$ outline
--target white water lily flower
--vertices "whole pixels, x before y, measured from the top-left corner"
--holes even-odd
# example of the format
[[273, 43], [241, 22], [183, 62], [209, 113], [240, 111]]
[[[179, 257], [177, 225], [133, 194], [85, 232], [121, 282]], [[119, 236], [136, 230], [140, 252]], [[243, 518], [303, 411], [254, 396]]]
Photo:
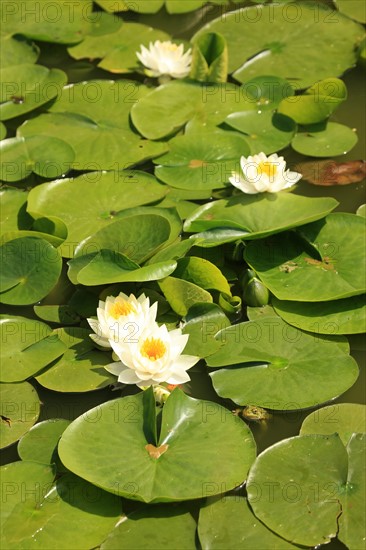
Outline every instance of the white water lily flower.
[[132, 294], [129, 296], [121, 292], [117, 297], [110, 296], [106, 298], [106, 301], [99, 301], [99, 306], [97, 309], [97, 319], [86, 319], [93, 330], [95, 334], [90, 334], [91, 339], [100, 346], [110, 349], [111, 347], [110, 341], [125, 343], [136, 342], [145, 325], [155, 321], [157, 310], [157, 301], [150, 308], [150, 301], [143, 293], [138, 299]]
[[127, 384], [135, 384], [140, 387], [144, 388], [166, 382], [170, 384], [181, 384], [191, 380], [186, 371], [199, 361], [199, 357], [182, 354], [187, 342], [189, 335], [183, 335], [181, 329], [175, 329], [170, 332], [164, 324], [160, 326], [155, 322], [147, 325], [140, 335], [137, 342], [128, 344], [110, 341], [113, 350], [121, 361], [104, 367], [110, 372], [118, 376], [118, 381]]
[[268, 157], [262, 152], [257, 155], [246, 157], [241, 157], [240, 162], [242, 173], [233, 172], [229, 180], [231, 184], [247, 194], [254, 194], [264, 192], [276, 193], [282, 190], [292, 187], [295, 183], [301, 179], [303, 175], [286, 169], [286, 162], [283, 157], [279, 157], [277, 154], [273, 154]]
[[149, 76], [156, 77], [167, 75], [177, 79], [186, 77], [190, 71], [190, 66], [192, 58], [190, 48], [185, 54], [183, 44], [178, 45], [168, 41], [162, 42], [158, 40], [153, 43], [150, 41], [149, 48], [147, 48], [141, 44], [141, 52], [135, 52], [140, 62], [148, 69], [147, 73]]

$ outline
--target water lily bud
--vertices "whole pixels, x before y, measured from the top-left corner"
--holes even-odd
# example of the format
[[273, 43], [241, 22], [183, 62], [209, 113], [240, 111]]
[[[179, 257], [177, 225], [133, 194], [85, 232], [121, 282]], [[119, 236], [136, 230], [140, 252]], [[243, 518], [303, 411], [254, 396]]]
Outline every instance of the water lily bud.
[[253, 270], [249, 268], [245, 270], [240, 282], [243, 289], [244, 291], [250, 280], [256, 277], [256, 272]]
[[243, 299], [246, 304], [252, 307], [258, 307], [266, 305], [269, 303], [270, 294], [267, 288], [260, 280], [253, 276], [245, 286], [243, 293]]

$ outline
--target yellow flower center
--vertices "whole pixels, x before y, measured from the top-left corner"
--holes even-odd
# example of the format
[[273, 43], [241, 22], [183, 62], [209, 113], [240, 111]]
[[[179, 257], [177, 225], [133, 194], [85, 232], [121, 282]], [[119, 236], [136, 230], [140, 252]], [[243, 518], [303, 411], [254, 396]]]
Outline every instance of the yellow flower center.
[[110, 314], [113, 318], [117, 319], [121, 316], [126, 316], [131, 313], [136, 313], [135, 307], [129, 302], [125, 300], [122, 299], [117, 301], [111, 306], [110, 310]]
[[164, 343], [161, 339], [152, 337], [148, 338], [144, 341], [140, 350], [142, 355], [148, 358], [149, 360], [154, 361], [163, 357], [166, 352], [166, 347]]
[[176, 44], [172, 43], [168, 43], [164, 45], [164, 46], [167, 51], [175, 51], [179, 48], [178, 47]]
[[277, 170], [277, 166], [274, 164], [270, 162], [263, 162], [258, 165], [258, 172], [260, 176], [263, 172], [267, 175], [269, 179], [273, 179], [275, 177]]

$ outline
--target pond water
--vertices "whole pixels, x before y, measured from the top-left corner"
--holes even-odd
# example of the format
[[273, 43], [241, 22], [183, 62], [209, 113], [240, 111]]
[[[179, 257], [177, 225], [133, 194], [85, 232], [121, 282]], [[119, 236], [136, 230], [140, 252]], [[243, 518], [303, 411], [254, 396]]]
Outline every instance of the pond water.
[[[80, 393], [64, 393], [48, 390], [32, 378], [31, 383], [36, 389], [42, 404], [39, 421], [56, 418], [73, 420], [92, 408], [121, 396], [132, 395], [138, 391], [129, 387], [122, 390], [108, 387], [95, 391]], [[366, 121], [364, 104], [365, 90], [364, 70], [360, 65], [346, 72], [342, 78], [348, 89], [348, 98], [332, 116], [332, 121], [357, 129], [358, 143], [346, 155], [335, 157], [337, 161], [359, 160], [365, 158], [365, 149]], [[172, 16], [163, 11], [156, 15], [129, 12], [125, 15], [126, 20], [139, 22], [167, 32], [176, 38], [188, 41], [202, 26], [222, 14], [225, 8], [210, 6], [192, 13]], [[290, 400], [288, 410], [271, 410], [269, 417], [265, 422], [249, 422], [259, 453], [284, 439], [297, 435], [304, 420], [316, 407], [294, 411]], [[48, 67], [58, 68], [66, 72], [69, 82], [79, 82], [84, 79], [110, 79], [119, 76], [97, 68], [96, 62], [86, 61], [77, 62], [69, 57], [64, 46], [57, 44], [45, 44], [40, 42], [41, 54], [38, 63]], [[345, 186], [324, 187], [312, 185], [304, 180], [292, 194], [299, 196], [312, 197], [334, 197], [339, 203], [336, 211], [354, 213], [361, 204], [365, 203], [365, 181]], [[362, 335], [357, 334], [349, 337], [352, 357], [357, 361], [360, 371], [357, 381], [341, 395], [328, 402], [331, 407], [329, 415], [338, 417], [340, 413], [339, 403], [366, 403], [366, 380], [365, 341]], [[211, 379], [208, 375], [206, 366], [199, 364], [190, 371], [191, 381], [185, 387], [186, 393], [198, 399], [208, 400], [223, 405], [226, 409], [233, 410], [238, 406], [229, 399], [220, 398], [214, 389]], [[64, 284], [44, 300], [42, 304], [60, 304], [71, 296], [73, 289]], [[1, 305], [1, 313], [22, 316], [37, 319], [30, 306]], [[1, 451], [1, 464], [7, 464], [19, 460], [16, 442]], [[304, 160], [304, 157], [289, 147], [281, 151], [291, 167]], [[14, 136], [17, 128], [24, 121], [30, 119], [29, 114], [8, 120], [8, 137]], [[124, 511], [129, 512], [139, 508], [139, 504], [124, 498]], [[336, 550], [347, 548], [339, 540], [333, 540], [327, 547]], [[193, 502], [188, 504], [194, 517], [198, 517], [199, 503]], [[38, 179], [19, 182], [18, 187], [26, 187], [33, 182], [41, 183], [46, 180]], [[152, 173], [152, 165], [147, 163], [142, 166]], [[247, 5], [244, 1], [237, 8]], [[137, 76], [142, 82], [144, 77]]]

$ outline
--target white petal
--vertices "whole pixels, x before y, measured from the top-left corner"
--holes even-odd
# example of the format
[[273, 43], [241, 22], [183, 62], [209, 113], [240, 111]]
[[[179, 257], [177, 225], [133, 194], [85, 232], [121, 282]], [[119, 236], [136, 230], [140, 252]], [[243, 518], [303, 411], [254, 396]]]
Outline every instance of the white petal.
[[120, 373], [118, 377], [118, 381], [125, 384], [136, 384], [140, 382], [141, 381], [134, 371], [128, 368], [124, 368]]
[[108, 340], [96, 334], [92, 333], [93, 334], [89, 334], [89, 337], [99, 346], [103, 347], [107, 349], [111, 349], [111, 347]]
[[107, 370], [107, 371], [113, 374], [118, 376], [123, 369], [125, 368], [123, 364], [120, 362], [113, 362], [115, 363], [111, 363], [103, 367]]

